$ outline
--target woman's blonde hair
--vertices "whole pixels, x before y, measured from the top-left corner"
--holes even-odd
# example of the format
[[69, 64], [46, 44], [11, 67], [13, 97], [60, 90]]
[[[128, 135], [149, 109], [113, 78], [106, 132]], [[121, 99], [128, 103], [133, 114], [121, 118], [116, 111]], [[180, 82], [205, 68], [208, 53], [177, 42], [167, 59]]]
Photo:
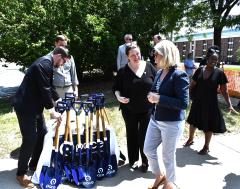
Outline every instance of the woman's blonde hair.
[[163, 57], [160, 62], [160, 67], [164, 69], [164, 68], [168, 68], [178, 66], [176, 65], [180, 63], [180, 57], [178, 48], [176, 47], [174, 43], [168, 40], [161, 40], [160, 42], [156, 44], [154, 48], [157, 53], [163, 56]]

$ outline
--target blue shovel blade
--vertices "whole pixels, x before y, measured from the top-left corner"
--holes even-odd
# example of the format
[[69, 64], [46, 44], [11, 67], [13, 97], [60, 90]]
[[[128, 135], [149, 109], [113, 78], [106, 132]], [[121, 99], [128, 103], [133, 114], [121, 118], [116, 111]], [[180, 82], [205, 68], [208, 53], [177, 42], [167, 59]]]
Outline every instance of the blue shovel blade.
[[74, 181], [76, 185], [80, 185], [79, 184], [78, 174], [76, 169], [72, 167], [71, 172], [73, 178], [73, 182]]
[[65, 174], [68, 180], [71, 181], [72, 177], [71, 176], [71, 172], [67, 164], [65, 164], [64, 167]]
[[39, 184], [42, 189], [43, 189], [44, 178], [48, 167], [47, 166], [43, 166], [40, 174], [39, 180]]
[[78, 177], [80, 184], [84, 179], [84, 171], [81, 165], [80, 167], [79, 165], [78, 170]]
[[106, 170], [105, 171], [104, 160], [102, 156], [101, 156], [97, 158], [97, 164], [96, 168], [97, 166], [97, 171], [96, 176], [98, 180], [102, 180], [100, 179], [104, 178]]
[[57, 189], [57, 188], [61, 182], [62, 176], [55, 168], [51, 167], [49, 168], [48, 168], [45, 174], [44, 180], [43, 183], [43, 189]]
[[87, 166], [83, 166], [84, 176], [84, 178], [81, 184], [86, 188], [91, 188], [95, 185], [96, 179], [96, 166], [95, 168], [94, 164]]
[[116, 175], [118, 167], [117, 163], [117, 159], [115, 154], [112, 155], [110, 155], [107, 159], [106, 157], [105, 166], [103, 167], [107, 167], [107, 170], [105, 174], [106, 177], [112, 177]]

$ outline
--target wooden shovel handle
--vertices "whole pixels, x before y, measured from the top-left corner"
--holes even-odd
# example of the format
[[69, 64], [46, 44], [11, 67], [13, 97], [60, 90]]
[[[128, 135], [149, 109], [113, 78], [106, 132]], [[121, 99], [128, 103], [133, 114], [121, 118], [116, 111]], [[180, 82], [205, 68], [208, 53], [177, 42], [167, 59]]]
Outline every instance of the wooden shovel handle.
[[61, 124], [61, 122], [57, 122], [55, 133], [54, 144], [55, 149], [58, 149], [59, 145], [59, 128]]
[[89, 128], [88, 130], [89, 124], [89, 116], [87, 115], [85, 115], [85, 141], [87, 149], [89, 146]]
[[90, 134], [90, 143], [92, 146], [93, 138], [93, 128], [92, 124], [93, 120], [93, 114], [91, 111], [90, 116], [89, 122]]
[[100, 134], [99, 125], [99, 117], [100, 119], [99, 114], [99, 110], [100, 112], [99, 108], [97, 111], [96, 109], [96, 124], [97, 136], [97, 140], [101, 139], [100, 138]]
[[110, 122], [107, 115], [106, 110], [107, 109], [103, 108], [103, 111], [108, 124], [109, 126], [110, 124]]
[[67, 111], [67, 125], [69, 138], [69, 142], [73, 142], [72, 133], [70, 122], [70, 111]]
[[79, 120], [79, 115], [76, 115], [76, 125], [77, 129], [76, 127], [77, 135], [77, 144], [80, 145], [81, 145], [80, 133]]
[[106, 139], [106, 133], [105, 122], [103, 113], [103, 109], [100, 109], [101, 120], [102, 122], [102, 128], [103, 132], [104, 142]]
[[64, 141], [67, 141], [68, 139], [68, 125], [70, 121], [68, 112], [67, 115], [65, 128], [64, 139]]

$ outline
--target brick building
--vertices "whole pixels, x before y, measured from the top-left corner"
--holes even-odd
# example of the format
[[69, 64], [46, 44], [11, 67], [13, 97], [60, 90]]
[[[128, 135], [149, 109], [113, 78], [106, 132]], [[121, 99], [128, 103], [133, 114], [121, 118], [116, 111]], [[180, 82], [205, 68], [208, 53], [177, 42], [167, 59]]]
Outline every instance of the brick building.
[[[190, 35], [192, 36], [188, 38], [185, 36], [175, 37], [175, 43], [179, 49], [182, 61], [183, 60], [184, 60], [188, 53], [192, 52], [194, 57], [197, 63], [201, 58], [202, 58], [206, 56], [206, 52], [208, 48], [209, 47], [213, 45], [213, 32], [207, 32], [203, 33], [195, 33]], [[225, 29], [222, 31], [221, 52], [221, 61], [225, 63], [226, 64], [233, 64], [237, 63], [237, 59], [236, 54], [237, 51], [240, 47], [240, 30], [232, 29]], [[191, 38], [191, 40], [188, 39]]]

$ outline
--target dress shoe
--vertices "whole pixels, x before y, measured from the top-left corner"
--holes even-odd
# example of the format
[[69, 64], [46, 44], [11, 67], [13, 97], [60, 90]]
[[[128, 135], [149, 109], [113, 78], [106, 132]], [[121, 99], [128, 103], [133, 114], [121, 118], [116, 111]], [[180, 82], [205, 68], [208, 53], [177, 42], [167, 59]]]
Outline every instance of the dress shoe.
[[124, 161], [126, 161], [126, 158], [124, 154], [120, 151], [120, 158]]
[[200, 155], [206, 155], [210, 152], [208, 147], [202, 147], [204, 148], [197, 153]]
[[34, 186], [34, 185], [28, 177], [27, 175], [23, 175], [21, 176], [17, 176], [16, 179], [19, 183], [21, 186], [28, 188], [33, 188]]
[[194, 141], [192, 140], [187, 140], [187, 142], [182, 146], [187, 147], [188, 147], [194, 144]]
[[130, 166], [131, 168], [129, 169], [134, 171], [138, 169], [138, 164], [137, 160], [134, 164], [130, 164]]
[[121, 166], [125, 164], [125, 161], [120, 159], [118, 162], [118, 166]]
[[143, 163], [140, 168], [143, 173], [146, 173], [148, 170], [148, 165]]

